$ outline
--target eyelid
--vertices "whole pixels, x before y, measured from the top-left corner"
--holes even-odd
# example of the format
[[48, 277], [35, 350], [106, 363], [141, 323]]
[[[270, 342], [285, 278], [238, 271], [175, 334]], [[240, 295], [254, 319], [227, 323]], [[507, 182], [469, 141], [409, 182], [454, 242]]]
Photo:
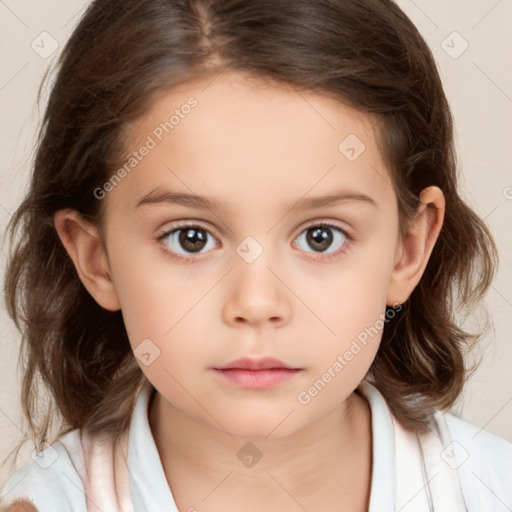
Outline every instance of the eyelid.
[[[159, 234], [158, 238], [160, 239], [177, 230], [189, 227], [197, 227], [203, 229], [211, 234], [219, 241], [219, 237], [215, 229], [203, 221], [199, 221], [188, 219], [182, 221], [178, 220], [168, 223], [158, 230]], [[341, 225], [338, 221], [321, 219], [317, 219], [306, 222], [306, 224], [302, 225], [292, 239], [295, 240], [303, 231], [313, 227], [317, 227], [321, 226], [326, 227], [334, 227], [340, 230], [347, 238], [352, 239], [353, 236], [350, 229], [348, 229], [345, 225]]]
[[306, 224], [301, 227], [297, 234], [294, 238], [294, 240], [305, 230], [309, 229], [313, 227], [333, 227], [339, 230], [347, 239], [352, 240], [353, 238], [352, 230], [348, 229], [345, 224], [342, 224], [338, 221], [322, 219], [317, 219], [312, 221], [308, 221]]
[[181, 229], [190, 228], [196, 227], [208, 232], [211, 235], [219, 242], [219, 237], [215, 229], [208, 225], [203, 221], [199, 221], [187, 219], [182, 221], [178, 220], [168, 223], [158, 230], [159, 235], [158, 236], [159, 240], [164, 238], [173, 232]]

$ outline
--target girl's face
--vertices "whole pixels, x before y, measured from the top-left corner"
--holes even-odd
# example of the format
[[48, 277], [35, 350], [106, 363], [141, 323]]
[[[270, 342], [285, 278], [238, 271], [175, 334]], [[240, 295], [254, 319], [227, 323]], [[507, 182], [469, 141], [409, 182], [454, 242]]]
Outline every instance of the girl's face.
[[[389, 176], [377, 147], [373, 119], [322, 96], [247, 81], [240, 75], [223, 73], [214, 80], [184, 84], [161, 96], [131, 131], [126, 165], [96, 195], [106, 201], [105, 236], [110, 272], [132, 347], [145, 374], [164, 399], [167, 407], [238, 437], [282, 437], [346, 406], [345, 402], [366, 374], [377, 352], [385, 319], [386, 305], [393, 305], [389, 284], [399, 251], [397, 203]], [[218, 370], [241, 358], [275, 358], [294, 370], [228, 371]]]

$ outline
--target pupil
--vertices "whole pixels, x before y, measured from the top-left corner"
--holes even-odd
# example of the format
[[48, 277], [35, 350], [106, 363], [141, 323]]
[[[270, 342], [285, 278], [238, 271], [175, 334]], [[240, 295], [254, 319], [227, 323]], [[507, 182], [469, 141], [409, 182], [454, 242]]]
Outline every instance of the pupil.
[[192, 228], [181, 230], [179, 236], [179, 241], [182, 247], [186, 250], [190, 252], [198, 252], [203, 248], [206, 243], [206, 235], [204, 230], [200, 230]]
[[314, 228], [307, 231], [307, 240], [311, 247], [321, 252], [327, 250], [331, 244], [333, 240], [332, 233], [330, 229], [322, 228]]

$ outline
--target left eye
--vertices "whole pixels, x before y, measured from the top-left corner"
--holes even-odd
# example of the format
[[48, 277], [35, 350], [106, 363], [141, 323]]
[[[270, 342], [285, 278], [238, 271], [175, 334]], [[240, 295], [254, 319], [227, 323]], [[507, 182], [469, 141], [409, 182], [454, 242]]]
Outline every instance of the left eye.
[[321, 225], [317, 226], [313, 226], [305, 230], [296, 238], [296, 244], [302, 249], [305, 247], [300, 247], [300, 243], [304, 243], [308, 245], [312, 248], [314, 252], [327, 253], [331, 253], [341, 248], [347, 239], [344, 233], [338, 227], [327, 225]]
[[205, 252], [215, 247], [215, 243], [213, 238], [207, 230], [194, 226], [189, 226], [173, 230], [161, 237], [164, 243], [174, 252], [178, 254], [185, 255], [196, 254], [201, 252]]

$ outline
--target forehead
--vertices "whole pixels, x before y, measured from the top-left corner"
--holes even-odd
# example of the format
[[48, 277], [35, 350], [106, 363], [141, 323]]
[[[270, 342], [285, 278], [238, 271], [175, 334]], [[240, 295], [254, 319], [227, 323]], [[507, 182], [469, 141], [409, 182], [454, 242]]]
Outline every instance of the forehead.
[[131, 126], [126, 142], [128, 149], [126, 163], [138, 152], [136, 164], [118, 189], [133, 204], [151, 189], [166, 186], [184, 192], [210, 195], [234, 202], [259, 199], [261, 203], [276, 198], [288, 203], [313, 191], [316, 195], [344, 187], [358, 190], [385, 202], [393, 198], [391, 183], [377, 144], [375, 128], [377, 124], [376, 118], [353, 109], [329, 97], [247, 77], [236, 73], [223, 73], [217, 77], [185, 83], [162, 93], [151, 104], [143, 116]]

